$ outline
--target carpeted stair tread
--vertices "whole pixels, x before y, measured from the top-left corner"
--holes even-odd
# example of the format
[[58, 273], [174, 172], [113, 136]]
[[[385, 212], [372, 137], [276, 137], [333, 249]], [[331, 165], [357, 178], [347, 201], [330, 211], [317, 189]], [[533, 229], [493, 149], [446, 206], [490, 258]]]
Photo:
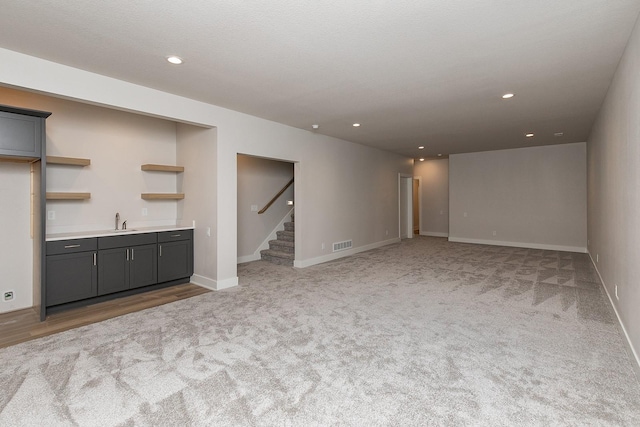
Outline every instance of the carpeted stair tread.
[[293, 242], [295, 238], [295, 232], [291, 231], [278, 231], [276, 232], [277, 238], [278, 240], [283, 241], [288, 241]]
[[295, 255], [293, 253], [289, 253], [278, 251], [271, 249], [261, 250], [261, 259], [272, 263], [280, 265], [293, 266], [294, 258]]
[[284, 222], [284, 231], [280, 230], [276, 232], [277, 240], [269, 240], [269, 249], [260, 251], [262, 260], [280, 265], [293, 266], [295, 255], [295, 231], [294, 214], [292, 213], [290, 222]]
[[276, 251], [290, 253], [294, 253], [295, 251], [295, 244], [293, 241], [277, 240], [273, 240], [269, 241], [269, 248]]

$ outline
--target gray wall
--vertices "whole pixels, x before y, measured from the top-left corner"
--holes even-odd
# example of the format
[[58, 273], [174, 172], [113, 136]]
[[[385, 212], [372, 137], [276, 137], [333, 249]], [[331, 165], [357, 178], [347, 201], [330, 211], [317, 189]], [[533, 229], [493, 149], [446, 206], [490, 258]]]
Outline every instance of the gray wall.
[[421, 234], [425, 235], [445, 237], [449, 235], [449, 159], [442, 159], [440, 160], [427, 160], [423, 162], [416, 162], [414, 169], [414, 177], [421, 178], [420, 190], [421, 196], [420, 217], [421, 215]]
[[[150, 120], [154, 117], [210, 129], [204, 131], [206, 137], [187, 130], [176, 140], [174, 123], [174, 142], [166, 152], [172, 159], [146, 159], [145, 162], [167, 162], [179, 158], [186, 168], [183, 183], [184, 193], [202, 195], [194, 200], [197, 205], [185, 200], [179, 218], [177, 208], [173, 208], [173, 218], [186, 222], [196, 221], [196, 245], [207, 245], [207, 252], [201, 270], [194, 275], [195, 282], [216, 290], [237, 285], [237, 154], [241, 153], [259, 157], [280, 159], [295, 162], [296, 186], [296, 267], [305, 267], [398, 241], [398, 174], [412, 174], [413, 159], [262, 119], [208, 104], [66, 66], [4, 49], [0, 49], [0, 83], [4, 86], [18, 87], [59, 97], [136, 113]], [[199, 179], [214, 187], [208, 192], [195, 188], [188, 178], [195, 170]], [[353, 249], [333, 253], [331, 243], [353, 239]], [[140, 174], [139, 163], [135, 173], [148, 179], [173, 179], [177, 186], [177, 178]], [[183, 136], [197, 140], [193, 146], [182, 142]], [[149, 154], [165, 154], [164, 150], [155, 153], [151, 147], [145, 150]], [[210, 141], [202, 154], [197, 150]], [[206, 235], [207, 228], [211, 228], [211, 236]], [[153, 136], [157, 126], [148, 133]]]
[[[588, 141], [588, 218], [589, 252], [599, 272], [636, 356], [640, 345], [640, 179], [640, 24], [637, 24], [621, 61]], [[617, 285], [618, 299], [614, 294]]]
[[575, 143], [558, 145], [453, 155], [449, 158], [450, 212], [450, 240], [538, 248], [586, 252], [586, 143]]
[[294, 173], [292, 163], [278, 161], [238, 154], [237, 159], [237, 175], [238, 195], [237, 200], [238, 224], [238, 253], [239, 263], [257, 259], [253, 257], [255, 252], [292, 208], [286, 204], [286, 200], [293, 200], [294, 186], [290, 186], [274, 203], [267, 211], [260, 215], [255, 211], [251, 211], [251, 205], [256, 205], [257, 209], [261, 209], [290, 181]]

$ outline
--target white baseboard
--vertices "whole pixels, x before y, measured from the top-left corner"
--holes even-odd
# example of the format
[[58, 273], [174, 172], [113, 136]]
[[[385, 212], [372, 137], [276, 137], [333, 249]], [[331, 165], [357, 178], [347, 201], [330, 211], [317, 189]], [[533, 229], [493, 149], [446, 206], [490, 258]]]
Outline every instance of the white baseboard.
[[236, 286], [238, 285], [238, 277], [231, 278], [219, 281], [206, 277], [195, 274], [191, 278], [191, 283], [192, 283], [210, 290], [220, 290]]
[[425, 231], [427, 232], [420, 232], [420, 235], [424, 236], [441, 237], [449, 237], [449, 233], [433, 232]]
[[561, 251], [568, 252], [572, 252], [587, 253], [587, 247], [580, 247], [556, 245], [532, 243], [503, 241], [479, 239], [472, 239], [453, 237], [449, 237], [449, 241], [453, 242], [466, 243], [480, 244], [502, 246], [536, 249]]
[[603, 287], [611, 305], [616, 315], [618, 322], [618, 326], [626, 339], [622, 341], [624, 341], [628, 351], [632, 357], [636, 361], [633, 367], [636, 373], [636, 377], [640, 379], [640, 358], [634, 347], [629, 335], [620, 316], [603, 278], [598, 269], [596, 264], [593, 259], [590, 253], [588, 253], [592, 263], [601, 281]]
[[378, 248], [384, 246], [395, 243], [400, 243], [401, 239], [397, 238], [393, 238], [368, 245], [337, 252], [306, 260], [294, 260], [294, 267], [303, 268], [349, 256], [365, 251]]
[[257, 255], [255, 254], [243, 256], [237, 258], [237, 264], [239, 264], [260, 260], [262, 256], [258, 253]]

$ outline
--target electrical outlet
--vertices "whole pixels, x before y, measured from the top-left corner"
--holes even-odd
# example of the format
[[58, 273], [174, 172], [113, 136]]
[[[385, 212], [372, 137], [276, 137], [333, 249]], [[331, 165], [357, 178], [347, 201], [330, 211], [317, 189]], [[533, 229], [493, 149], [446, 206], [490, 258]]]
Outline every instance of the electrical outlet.
[[250, 206], [251, 212], [257, 212], [258, 210], [258, 205], [254, 205], [256, 204]]
[[388, 237], [389, 232], [390, 231], [386, 230], [386, 234]]
[[615, 294], [616, 300], [618, 300], [619, 302], [618, 287], [616, 283], [615, 288]]
[[3, 295], [3, 301], [8, 302], [6, 301], [10, 301], [14, 299], [14, 291], [5, 291]]
[[207, 229], [206, 233], [208, 237], [211, 237], [211, 228], [209, 227], [207, 227]]
[[47, 219], [50, 220], [55, 220], [56, 218], [56, 212], [54, 211], [48, 211], [47, 214]]
[[497, 234], [495, 230], [492, 232], [493, 237], [494, 236], [496, 236], [496, 234]]
[[325, 245], [324, 241], [321, 245], [321, 249], [324, 250], [325, 249]]
[[599, 262], [599, 254], [596, 254], [596, 262]]
[[148, 209], [146, 208], [142, 208], [141, 215], [143, 216], [147, 216], [148, 214]]
[[465, 217], [469, 216], [468, 215], [467, 212], [464, 212], [463, 215]]

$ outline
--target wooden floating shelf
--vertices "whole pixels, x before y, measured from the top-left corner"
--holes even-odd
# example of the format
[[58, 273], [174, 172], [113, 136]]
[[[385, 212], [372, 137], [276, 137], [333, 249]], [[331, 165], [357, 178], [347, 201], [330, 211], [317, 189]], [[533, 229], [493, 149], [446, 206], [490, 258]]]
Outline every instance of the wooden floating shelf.
[[68, 165], [73, 166], [79, 166], [83, 167], [91, 164], [91, 160], [82, 158], [63, 157], [55, 156], [47, 156], [46, 159], [48, 164]]
[[92, 193], [84, 193], [62, 192], [46, 192], [46, 200], [85, 200], [90, 199]]
[[22, 163], [33, 163], [40, 160], [39, 158], [18, 157], [12, 156], [0, 156], [0, 162]]
[[181, 200], [185, 197], [184, 193], [142, 193], [141, 198], [145, 200]]
[[141, 170], [144, 171], [149, 171], [172, 172], [178, 172], [176, 173], [184, 172], [184, 167], [182, 166], [160, 165], [156, 164], [145, 164], [141, 166]]

